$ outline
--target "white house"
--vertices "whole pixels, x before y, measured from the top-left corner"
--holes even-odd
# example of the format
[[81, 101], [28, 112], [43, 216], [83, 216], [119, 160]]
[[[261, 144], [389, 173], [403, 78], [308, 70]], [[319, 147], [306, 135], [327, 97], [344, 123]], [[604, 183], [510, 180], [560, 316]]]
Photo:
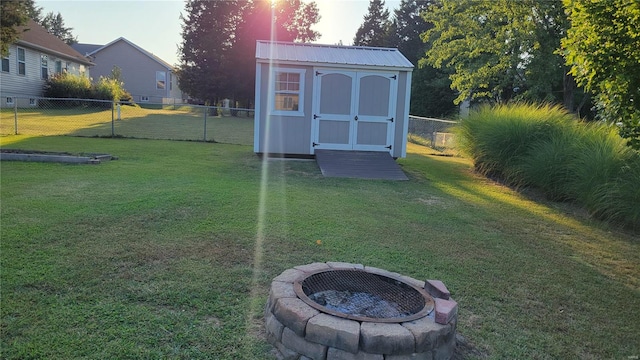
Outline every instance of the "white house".
[[2, 58], [0, 77], [0, 103], [2, 107], [14, 106], [14, 101], [25, 102], [17, 105], [22, 106], [34, 106], [38, 103], [35, 98], [42, 96], [44, 85], [49, 76], [58, 73], [66, 72], [78, 75], [82, 74], [89, 76], [89, 69], [93, 64], [88, 59], [61, 40], [47, 31], [33, 20], [29, 20], [27, 25], [18, 28], [20, 35], [18, 40], [9, 46], [9, 55]]

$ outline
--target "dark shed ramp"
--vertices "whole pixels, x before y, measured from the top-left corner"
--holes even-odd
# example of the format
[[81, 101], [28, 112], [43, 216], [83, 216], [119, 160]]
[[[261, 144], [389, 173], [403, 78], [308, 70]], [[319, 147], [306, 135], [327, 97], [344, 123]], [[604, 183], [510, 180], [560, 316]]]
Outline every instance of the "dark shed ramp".
[[315, 155], [317, 163], [324, 177], [339, 177], [369, 179], [400, 180], [408, 180], [406, 175], [388, 152], [356, 151], [326, 150], [316, 150]]

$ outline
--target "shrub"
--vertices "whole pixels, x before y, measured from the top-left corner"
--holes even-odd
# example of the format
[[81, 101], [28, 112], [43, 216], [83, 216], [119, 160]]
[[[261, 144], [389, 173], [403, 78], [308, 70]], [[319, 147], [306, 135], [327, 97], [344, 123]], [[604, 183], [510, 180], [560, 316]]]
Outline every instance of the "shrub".
[[113, 79], [100, 76], [99, 81], [95, 85], [93, 91], [93, 98], [100, 100], [107, 100], [118, 101], [124, 92], [123, 85], [120, 81]]
[[51, 76], [46, 82], [44, 88], [44, 96], [54, 98], [70, 98], [85, 99], [91, 96], [92, 89], [91, 80], [87, 77], [83, 75], [82, 76], [65, 73], [61, 73]]
[[96, 99], [101, 100], [118, 101], [133, 102], [132, 95], [125, 90], [121, 81], [110, 77], [100, 77], [99, 81], [94, 85], [91, 84], [91, 79], [83, 75], [75, 75], [67, 73], [54, 74], [47, 81], [44, 88], [44, 96], [52, 98]]

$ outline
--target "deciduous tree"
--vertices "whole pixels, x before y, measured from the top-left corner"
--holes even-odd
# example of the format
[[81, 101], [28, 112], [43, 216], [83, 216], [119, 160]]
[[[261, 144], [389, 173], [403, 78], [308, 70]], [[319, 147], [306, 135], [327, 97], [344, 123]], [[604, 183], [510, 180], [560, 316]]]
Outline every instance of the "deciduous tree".
[[415, 66], [412, 79], [411, 102], [410, 113], [414, 115], [433, 117], [445, 117], [453, 113], [456, 107], [453, 101], [456, 97], [455, 93], [450, 86], [451, 82], [448, 78], [449, 74], [432, 66], [424, 61], [418, 61], [424, 56], [429, 45], [423, 42], [420, 35], [434, 26], [427, 22], [421, 17], [421, 13], [427, 10], [429, 5], [435, 2], [431, 0], [402, 0], [398, 8], [394, 10], [393, 15], [387, 36], [387, 46], [398, 48]]
[[[572, 110], [574, 93], [570, 79], [565, 79], [566, 69], [562, 58], [556, 51], [568, 25], [560, 0], [539, 1], [535, 0], [522, 0], [518, 1], [504, 0], [485, 1], [467, 0], [442, 0], [441, 4], [429, 6], [429, 11], [424, 12], [424, 18], [435, 25], [422, 38], [432, 46], [427, 53], [427, 61], [435, 67], [451, 69], [452, 87], [459, 92], [456, 103], [468, 98], [489, 100], [500, 103], [516, 99], [555, 102], [564, 102]], [[558, 94], [568, 94], [564, 98]]]
[[640, 5], [639, 1], [619, 0], [601, 1], [563, 0], [568, 11], [571, 26], [562, 42], [564, 55], [569, 66], [578, 83], [595, 94], [598, 114], [601, 118], [611, 123], [618, 123], [620, 127], [620, 134], [627, 139], [630, 146], [640, 150]]
[[1, 0], [0, 5], [0, 45], [1, 43], [0, 52], [2, 57], [8, 56], [9, 46], [17, 40], [20, 34], [17, 27], [25, 25], [29, 19], [28, 14], [28, 10], [25, 5], [25, 3], [15, 0]]

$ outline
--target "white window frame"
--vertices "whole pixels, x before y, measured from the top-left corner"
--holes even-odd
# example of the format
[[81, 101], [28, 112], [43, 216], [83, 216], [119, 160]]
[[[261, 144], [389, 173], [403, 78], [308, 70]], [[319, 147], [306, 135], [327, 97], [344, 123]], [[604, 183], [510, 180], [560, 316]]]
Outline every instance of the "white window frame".
[[[2, 72], [10, 73], [10, 67], [11, 69], [10, 63], [10, 59], [7, 55], [7, 57], [2, 57]], [[4, 67], [5, 63], [7, 65], [7, 69], [5, 72]]]
[[48, 79], [49, 75], [48, 63], [49, 63], [48, 55], [44, 54], [41, 54], [40, 59], [41, 57], [41, 62], [40, 66], [41, 72], [41, 79]]
[[13, 104], [14, 102], [14, 101], [13, 97], [6, 97], [6, 104], [9, 105]]
[[141, 96], [140, 101], [143, 102], [149, 102], [149, 97], [147, 96]]
[[55, 63], [55, 73], [58, 74], [62, 73], [63, 72], [62, 61], [60, 60], [56, 60]]
[[[305, 80], [306, 70], [297, 68], [273, 68], [270, 73], [269, 96], [269, 115], [291, 116], [304, 117], [304, 100]], [[280, 91], [276, 92], [276, 81], [278, 73], [295, 73], [299, 74], [300, 81], [299, 85], [299, 89], [297, 92], [291, 91]], [[276, 93], [289, 93], [298, 95], [298, 110], [277, 110], [275, 105]]]
[[35, 98], [30, 98], [29, 101], [29, 105], [31, 106], [35, 106], [37, 105], [36, 100]]
[[[165, 90], [167, 85], [167, 76], [166, 72], [162, 71], [156, 71], [156, 89], [159, 90]], [[162, 79], [159, 79], [159, 75], [162, 74]], [[162, 83], [162, 86], [160, 86], [160, 83]]]
[[[26, 51], [24, 48], [18, 47], [16, 52], [17, 66], [17, 74], [19, 75], [26, 76]], [[23, 73], [20, 72], [20, 64], [24, 65], [23, 66]], [[22, 52], [23, 57], [22, 61], [20, 58], [20, 54]]]

